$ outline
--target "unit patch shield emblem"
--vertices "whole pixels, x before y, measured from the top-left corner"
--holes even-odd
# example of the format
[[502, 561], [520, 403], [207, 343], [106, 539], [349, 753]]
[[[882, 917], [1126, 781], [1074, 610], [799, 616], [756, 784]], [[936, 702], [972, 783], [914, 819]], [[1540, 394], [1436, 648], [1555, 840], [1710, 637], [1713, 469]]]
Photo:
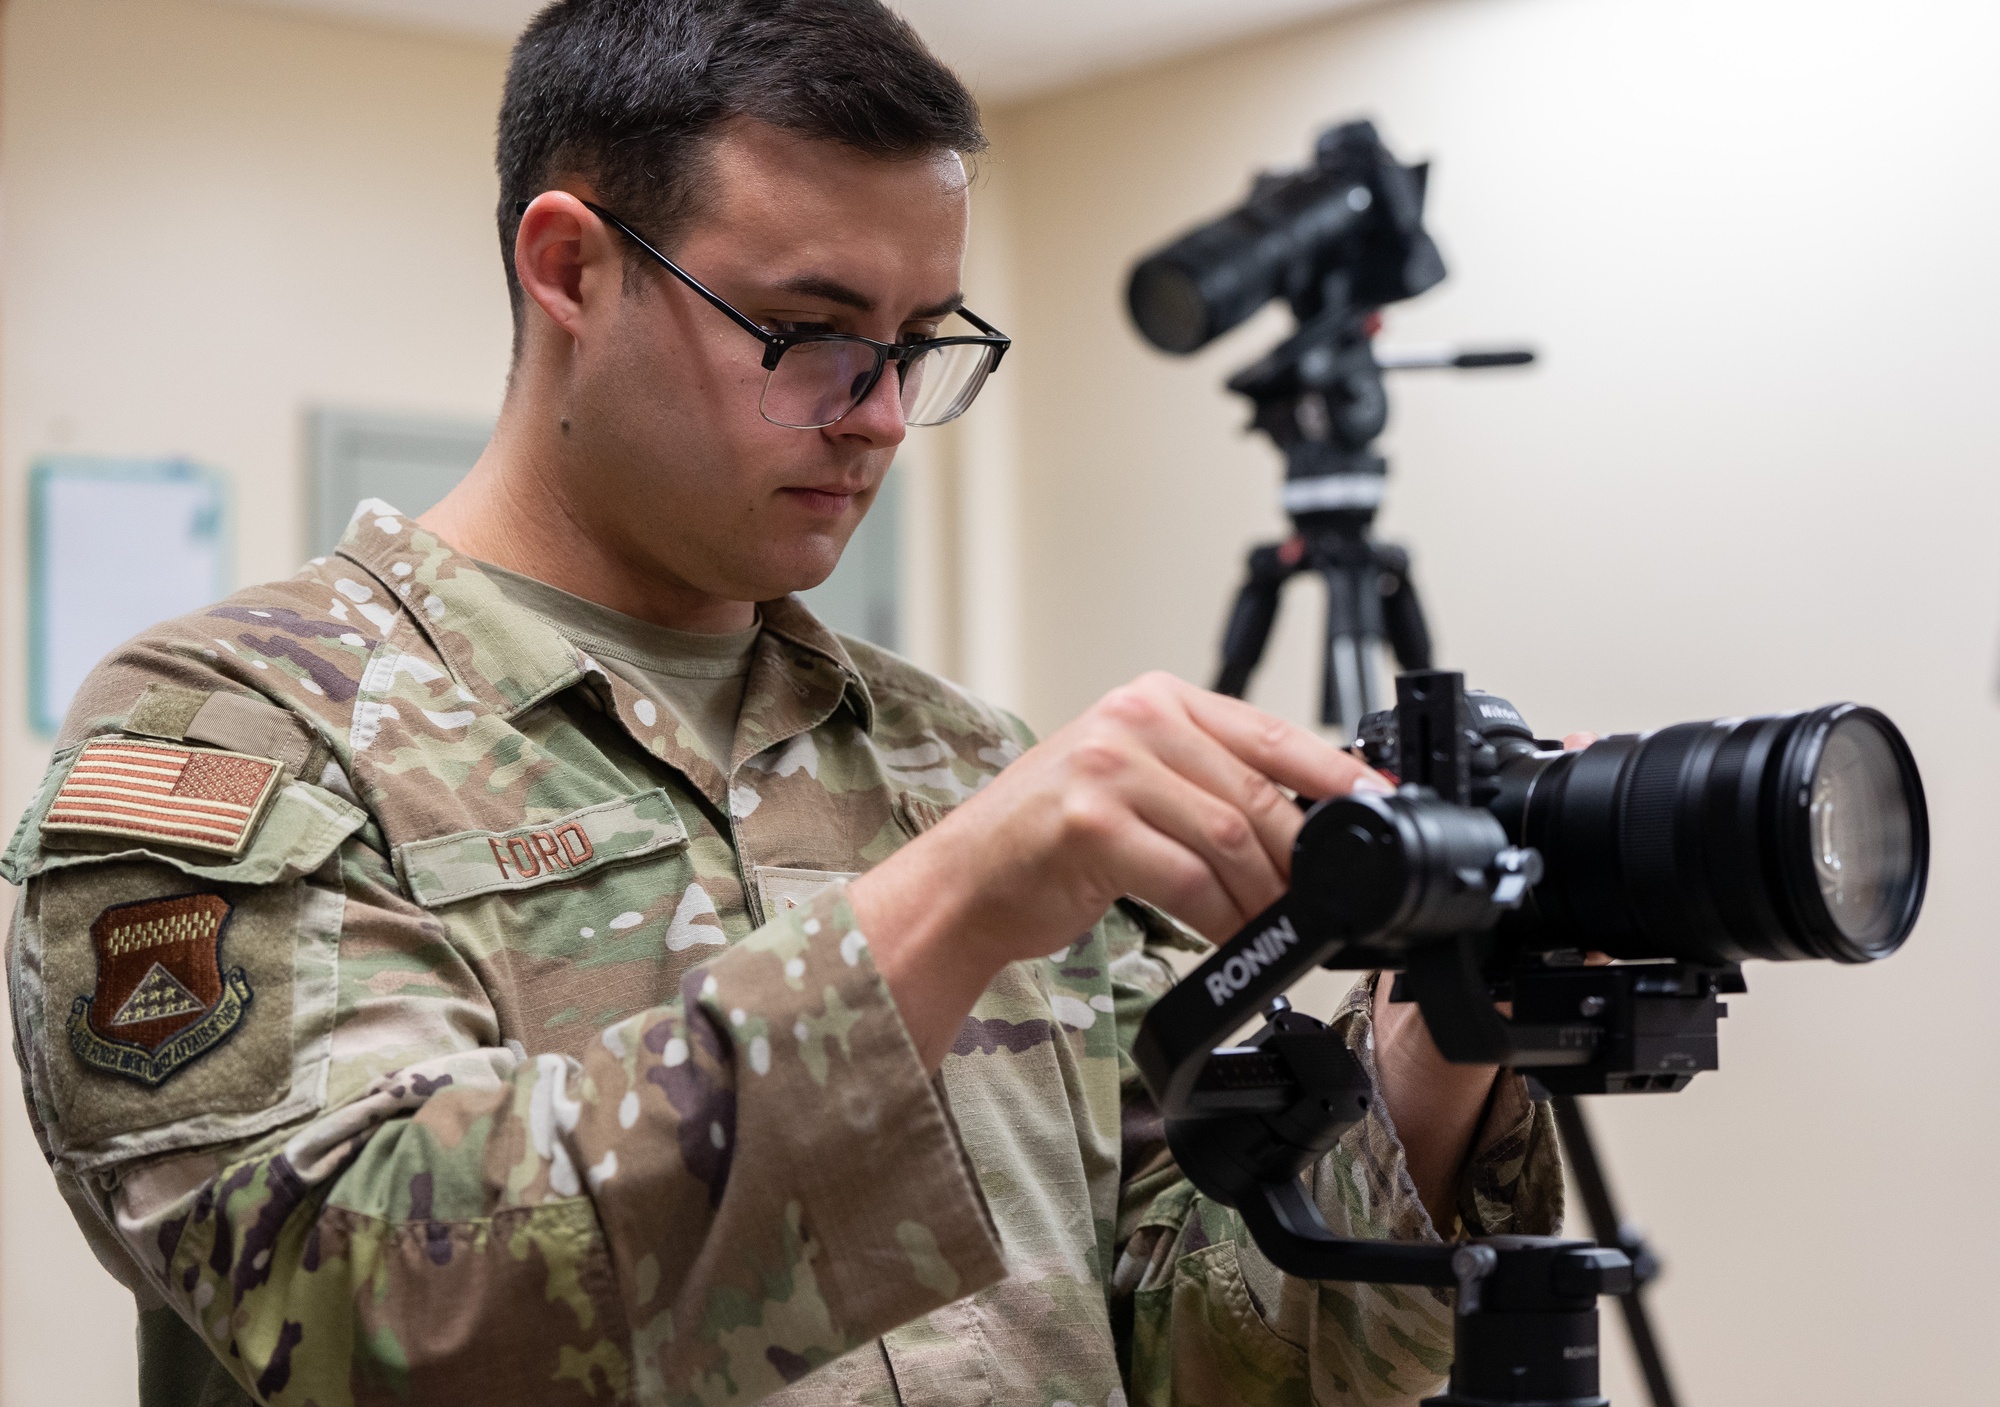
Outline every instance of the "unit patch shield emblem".
[[220, 970], [219, 946], [232, 906], [219, 895], [206, 892], [107, 907], [89, 930], [98, 966], [95, 991], [74, 998], [67, 1024], [70, 1045], [79, 1060], [95, 1069], [155, 1087], [227, 1038], [241, 1022], [253, 993], [242, 969]]

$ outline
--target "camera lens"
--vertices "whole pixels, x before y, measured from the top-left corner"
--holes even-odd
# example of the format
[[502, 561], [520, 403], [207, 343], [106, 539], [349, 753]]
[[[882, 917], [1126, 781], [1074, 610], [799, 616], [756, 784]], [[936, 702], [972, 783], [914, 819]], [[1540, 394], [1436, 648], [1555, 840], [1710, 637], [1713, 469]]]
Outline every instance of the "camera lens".
[[1175, 353], [1188, 353], [1200, 347], [1212, 336], [1207, 305], [1198, 281], [1184, 269], [1164, 259], [1149, 259], [1134, 270], [1128, 290], [1129, 310], [1140, 331], [1157, 347]]
[[1513, 837], [1540, 850], [1547, 871], [1527, 909], [1504, 925], [1525, 947], [1598, 949], [1625, 958], [1672, 958], [1711, 963], [1758, 958], [1869, 961], [1889, 955], [1906, 939], [1921, 906], [1928, 861], [1927, 821], [1919, 773], [1906, 743], [1889, 719], [1872, 709], [1841, 703], [1798, 715], [1679, 724], [1645, 736], [1612, 737], [1560, 758], [1536, 753], [1503, 766], [1493, 807]]

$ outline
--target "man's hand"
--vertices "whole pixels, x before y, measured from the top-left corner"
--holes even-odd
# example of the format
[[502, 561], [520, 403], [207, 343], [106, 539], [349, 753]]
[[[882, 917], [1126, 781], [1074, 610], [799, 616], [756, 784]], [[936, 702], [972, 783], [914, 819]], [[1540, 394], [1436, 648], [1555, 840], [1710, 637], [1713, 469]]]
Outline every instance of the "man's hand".
[[849, 886], [854, 913], [926, 1067], [936, 1069], [980, 993], [1007, 962], [1044, 956], [1083, 935], [1123, 895], [1147, 900], [1220, 942], [1284, 893], [1292, 846], [1304, 818], [1284, 788], [1316, 799], [1360, 788], [1388, 791], [1388, 782], [1330, 741], [1231, 699], [1157, 672], [1120, 688], [1021, 758], [934, 828]]

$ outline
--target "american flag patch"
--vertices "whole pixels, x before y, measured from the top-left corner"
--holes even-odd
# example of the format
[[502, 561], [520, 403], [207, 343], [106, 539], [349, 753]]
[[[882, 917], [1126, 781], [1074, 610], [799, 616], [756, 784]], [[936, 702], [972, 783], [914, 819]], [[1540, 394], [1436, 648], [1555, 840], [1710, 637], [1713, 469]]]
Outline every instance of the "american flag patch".
[[278, 781], [282, 766], [276, 761], [237, 753], [165, 743], [117, 739], [88, 742], [77, 757], [43, 820], [43, 832], [103, 834], [164, 841], [178, 845], [236, 855], [246, 844]]

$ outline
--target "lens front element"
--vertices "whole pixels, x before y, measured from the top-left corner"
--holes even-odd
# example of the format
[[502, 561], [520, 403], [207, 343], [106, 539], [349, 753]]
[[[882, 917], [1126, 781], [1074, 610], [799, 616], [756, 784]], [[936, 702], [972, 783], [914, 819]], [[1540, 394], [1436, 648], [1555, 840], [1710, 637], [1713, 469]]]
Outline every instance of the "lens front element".
[[1865, 950], [1875, 949], [1891, 939], [1903, 919], [1910, 892], [1914, 856], [1911, 810], [1901, 767], [1885, 736], [1864, 716], [1848, 715], [1835, 722], [1825, 739], [1809, 785], [1808, 817], [1813, 872], [1830, 918], [1846, 938]]

